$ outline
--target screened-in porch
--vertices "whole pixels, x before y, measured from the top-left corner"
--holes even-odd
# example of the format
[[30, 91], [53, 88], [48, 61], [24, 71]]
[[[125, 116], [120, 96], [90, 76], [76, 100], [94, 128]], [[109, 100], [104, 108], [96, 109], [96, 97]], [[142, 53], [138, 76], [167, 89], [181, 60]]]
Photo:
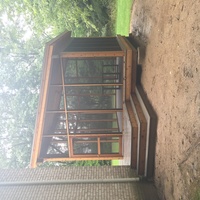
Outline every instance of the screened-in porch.
[[85, 160], [102, 160], [123, 159], [123, 154], [124, 115], [125, 102], [129, 99], [131, 91], [132, 67], [132, 50], [124, 37], [119, 36], [115, 37], [81, 38], [77, 38], [71, 37], [71, 32], [66, 32], [46, 44], [40, 95], [31, 160], [31, 167], [35, 167], [38, 163], [46, 161], [62, 161]]
[[155, 132], [156, 123], [153, 119], [145, 96], [142, 92], [142, 88], [136, 85], [136, 72], [137, 66], [138, 50], [135, 46], [131, 36], [127, 37], [121, 36], [112, 37], [84, 38], [77, 38], [71, 37], [71, 32], [66, 32], [46, 44], [42, 74], [40, 95], [33, 144], [30, 167], [36, 167], [38, 163], [48, 161], [66, 161], [89, 160], [121, 160], [124, 164], [128, 165], [137, 170], [138, 175], [152, 176], [153, 172]]
[[105, 159], [105, 157], [113, 158], [122, 156], [122, 119], [123, 107], [122, 103], [123, 93], [123, 57], [101, 57], [97, 58], [53, 58], [54, 63], [51, 68], [51, 72], [48, 90], [48, 95], [41, 146], [42, 146], [40, 156], [45, 159], [68, 158], [94, 158]]

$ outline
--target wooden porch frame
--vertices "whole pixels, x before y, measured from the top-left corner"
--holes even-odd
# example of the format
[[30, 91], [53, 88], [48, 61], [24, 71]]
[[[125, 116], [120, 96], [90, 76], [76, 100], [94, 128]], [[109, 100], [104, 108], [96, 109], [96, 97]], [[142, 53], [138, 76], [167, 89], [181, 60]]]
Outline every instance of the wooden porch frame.
[[[89, 142], [93, 143], [97, 143], [98, 153], [99, 154], [79, 154], [75, 155], [72, 146], [73, 148], [73, 141], [72, 143], [73, 138], [77, 138], [76, 136], [74, 137], [75, 136], [70, 136], [70, 141], [69, 141], [71, 149], [71, 158], [76, 157], [83, 158], [81, 157], [86, 158], [99, 156], [97, 158], [96, 160], [100, 160], [98, 158], [101, 157], [106, 157], [104, 156], [113, 157], [113, 155], [118, 156], [122, 156], [122, 134], [119, 135], [115, 134], [115, 136], [114, 136], [111, 134], [110, 133], [109, 137], [117, 137], [120, 139], [112, 140], [113, 141], [118, 141], [119, 145], [119, 153], [107, 154], [103, 154], [101, 153], [101, 149], [100, 145], [104, 140], [102, 142], [101, 138], [106, 137], [104, 136], [98, 135], [100, 136], [95, 135], [90, 137], [91, 138], [97, 138], [97, 141], [89, 141]], [[84, 138], [84, 134], [83, 136], [81, 135], [82, 136], [78, 138]], [[111, 143], [108, 141], [112, 141], [110, 140], [106, 140], [106, 142]], [[87, 143], [88, 141], [80, 141], [83, 142]]]
[[118, 156], [120, 155], [113, 155], [115, 154], [111, 155], [113, 157], [107, 157], [107, 155], [104, 156], [106, 157], [100, 156], [102, 157], [81, 157], [83, 158], [78, 157], [74, 157], [68, 158], [70, 157], [60, 158], [43, 158], [44, 163], [46, 161], [52, 161], [57, 162], [55, 161], [60, 161], [64, 162], [65, 161], [75, 161], [90, 160], [120, 160], [124, 157], [122, 155]]
[[[66, 124], [68, 124], [68, 119], [67, 113], [91, 113], [98, 114], [123, 112], [123, 109], [95, 110], [68, 110], [66, 103], [65, 101], [64, 106], [64, 110], [58, 110], [60, 111], [52, 110], [47, 110], [48, 87], [55, 86], [59, 86], [63, 87], [63, 95], [65, 100], [66, 98], [65, 87], [68, 86], [123, 86], [123, 83], [115, 83], [93, 84], [65, 84], [63, 75], [64, 71], [62, 61], [63, 58], [93, 58], [97, 59], [101, 58], [120, 57], [126, 56], [123, 50], [110, 51], [104, 50], [106, 51], [84, 52], [63, 52], [67, 45], [69, 45], [72, 40], [70, 32], [66, 32], [46, 44], [45, 54], [44, 58], [43, 67], [43, 72], [41, 88], [41, 93], [39, 103], [35, 132], [33, 145], [32, 152], [31, 160], [30, 164], [31, 168], [35, 168], [39, 160], [39, 156], [41, 148], [42, 138], [46, 138], [56, 136], [66, 136], [69, 142], [71, 137], [78, 137], [78, 135], [74, 136], [69, 134], [69, 127], [67, 125], [66, 134], [54, 134], [44, 135], [42, 134], [44, 127], [44, 122], [45, 114], [50, 113], [62, 113], [66, 115], [65, 120]], [[122, 159], [122, 134], [111, 134], [102, 134], [99, 136], [97, 136], [99, 146], [98, 151], [99, 155], [101, 151], [100, 146], [101, 142], [100, 138], [105, 136], [106, 137], [115, 137], [113, 136], [119, 137], [119, 152], [117, 155], [111, 154], [104, 154], [96, 158], [98, 160], [103, 160]], [[62, 77], [62, 84], [58, 85], [49, 84], [50, 82], [51, 70], [53, 59], [55, 62], [55, 58], [56, 59], [60, 60], [60, 65]], [[69, 158], [63, 158], [63, 161], [72, 160], [70, 153], [72, 147], [68, 141], [69, 154]], [[83, 160], [90, 160], [95, 158], [85, 156]], [[59, 158], [54, 159], [50, 158], [44, 158], [44, 160], [57, 160], [55, 159], [62, 160]], [[75, 160], [82, 160], [82, 158], [75, 158]], [[112, 119], [108, 121], [115, 121], [118, 119]], [[59, 53], [61, 48], [62, 52]], [[83, 137], [82, 133], [80, 137]], [[44, 131], [49, 131], [48, 129]], [[43, 153], [47, 151], [45, 150]]]

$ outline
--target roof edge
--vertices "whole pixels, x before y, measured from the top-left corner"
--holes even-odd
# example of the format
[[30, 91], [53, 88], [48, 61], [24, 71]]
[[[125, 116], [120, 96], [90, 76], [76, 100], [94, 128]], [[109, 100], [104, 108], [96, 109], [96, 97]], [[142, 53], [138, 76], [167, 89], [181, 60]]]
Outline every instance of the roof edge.
[[46, 43], [44, 53], [41, 82], [40, 89], [39, 99], [38, 103], [38, 107], [36, 117], [35, 127], [31, 153], [30, 166], [31, 168], [35, 168], [37, 165], [37, 161], [41, 144], [41, 139], [43, 127], [43, 121], [45, 114], [46, 101], [50, 76], [51, 62], [52, 57], [54, 49], [59, 49], [59, 45], [56, 45], [61, 43], [62, 45], [62, 40], [64, 40], [71, 37], [71, 31], [66, 31]]

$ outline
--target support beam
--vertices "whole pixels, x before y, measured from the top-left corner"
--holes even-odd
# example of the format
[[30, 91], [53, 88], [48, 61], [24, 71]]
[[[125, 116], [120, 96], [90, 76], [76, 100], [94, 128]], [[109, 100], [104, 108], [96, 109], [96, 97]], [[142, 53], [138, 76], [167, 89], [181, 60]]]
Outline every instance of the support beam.
[[62, 52], [60, 55], [61, 58], [87, 58], [104, 57], [122, 57], [124, 56], [124, 52], [122, 51], [98, 51], [94, 52], [93, 51], [89, 52]]
[[[92, 133], [75, 134], [70, 134], [70, 138], [73, 137], [118, 137], [122, 136], [122, 134], [120, 131], [119, 133], [115, 132], [116, 133], [105, 133], [107, 134], [103, 133], [94, 133], [90, 134]], [[55, 136], [59, 137], [66, 136], [66, 134], [50, 134], [46, 135], [43, 135], [43, 137], [57, 137]]]
[[[77, 87], [84, 87], [99, 86], [121, 86], [124, 84], [120, 83], [72, 83], [68, 84], [63, 84], [65, 85], [64, 86]], [[59, 84], [51, 84], [51, 86], [63, 86], [64, 85]], [[115, 89], [114, 87], [113, 89]]]
[[89, 110], [85, 110], [81, 109], [83, 110], [66, 110], [68, 111], [62, 110], [47, 110], [46, 113], [66, 113], [64, 112], [71, 113], [95, 113], [99, 114], [106, 113], [110, 113], [123, 112], [123, 109], [116, 109], [102, 110], [104, 109], [96, 110], [91, 110], [93, 109]]
[[66, 130], [68, 141], [67, 140], [68, 146], [69, 157], [71, 157], [71, 147], [69, 141], [69, 126], [67, 124], [68, 124], [68, 120], [67, 107], [67, 100], [65, 92], [64, 82], [65, 80], [64, 73], [64, 69], [62, 59], [60, 59], [61, 65], [62, 80], [63, 90], [64, 106], [65, 112], [66, 124], [67, 126], [66, 125]]

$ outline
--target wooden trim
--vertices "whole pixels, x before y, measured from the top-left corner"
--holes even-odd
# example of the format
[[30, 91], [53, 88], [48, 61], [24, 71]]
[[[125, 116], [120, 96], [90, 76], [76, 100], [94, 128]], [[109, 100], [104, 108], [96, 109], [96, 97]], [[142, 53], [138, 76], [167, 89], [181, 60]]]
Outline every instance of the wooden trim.
[[61, 58], [85, 58], [100, 57], [122, 57], [124, 56], [124, 52], [122, 51], [99, 51], [95, 52], [91, 51], [92, 52], [62, 52], [60, 55]]
[[123, 158], [122, 154], [116, 153], [112, 153], [108, 154], [104, 153], [105, 154], [101, 154], [100, 157], [117, 157], [122, 156]]
[[[114, 133], [107, 134], [95, 133], [97, 134], [92, 133], [94, 134], [87, 134], [83, 133], [85, 134], [78, 134], [80, 135], [76, 134], [74, 135], [70, 134], [69, 136], [73, 138], [80, 137], [121, 137], [122, 135], [122, 133], [116, 133], [112, 134]], [[54, 137], [58, 136], [56, 137], [62, 136], [60, 137], [65, 136], [67, 135], [65, 134], [47, 134], [49, 135], [44, 135], [41, 137]]]
[[63, 39], [69, 39], [71, 36], [71, 32], [67, 31], [66, 31], [50, 41], [46, 44], [45, 49], [45, 53], [43, 63], [43, 71], [42, 75], [41, 86], [39, 102], [38, 108], [36, 121], [35, 128], [33, 143], [31, 156], [30, 165], [31, 168], [35, 168], [37, 164], [37, 161], [41, 146], [41, 140], [44, 122], [45, 111], [47, 95], [51, 68], [52, 60], [52, 56], [55, 49], [54, 50], [54, 46], [56, 48], [59, 46], [56, 46], [57, 42], [60, 44], [60, 41]]
[[92, 154], [88, 153], [86, 154], [73, 154], [73, 158], [87, 158], [91, 157], [92, 158], [97, 157], [98, 158], [99, 157], [98, 153], [90, 153]]
[[[99, 154], [99, 156], [97, 152], [96, 154], [72, 154], [74, 155], [70, 158], [74, 157], [72, 158], [78, 158], [76, 159], [82, 158], [86, 158], [87, 159], [88, 158], [97, 158], [93, 160], [98, 160], [98, 158], [101, 158], [99, 157], [104, 158], [108, 157], [106, 158], [112, 157], [110, 158], [115, 157], [119, 157], [123, 156], [118, 153], [106, 154], [107, 153], [103, 154]], [[84, 159], [82, 159], [84, 160], [86, 160]]]
[[[113, 109], [105, 110], [107, 109], [103, 110], [105, 109], [94, 110], [90, 109], [92, 110], [67, 110], [66, 112], [69, 113], [95, 113], [99, 114], [106, 113], [112, 113], [121, 112], [124, 110], [122, 109]], [[65, 111], [66, 110], [47, 110], [46, 113], [65, 113]]]
[[[78, 131], [110, 131], [115, 130], [113, 131], [118, 131], [118, 128], [100, 128], [102, 129], [98, 128], [94, 129], [96, 128], [92, 129], [78, 129]], [[71, 129], [69, 130], [73, 130], [75, 129]], [[61, 129], [61, 131], [62, 131], [62, 130]]]
[[68, 158], [70, 157], [60, 158], [44, 158], [43, 161], [55, 161], [53, 162], [58, 161], [56, 162], [60, 161], [64, 161], [62, 162], [67, 161], [74, 161], [89, 160], [119, 160], [123, 159], [123, 157], [121, 154], [120, 156], [118, 155], [114, 156], [116, 155], [112, 155], [112, 157], [107, 157], [105, 154], [105, 157], [86, 157], [82, 158], [78, 157], [74, 157]]
[[105, 110], [101, 109], [103, 110], [69, 110], [66, 112], [71, 113], [110, 113], [123, 112], [123, 109], [113, 109]]
[[37, 159], [39, 154], [41, 143], [41, 138], [43, 127], [45, 112], [46, 103], [48, 86], [50, 76], [51, 62], [51, 58], [53, 51], [53, 46], [46, 45], [44, 60], [43, 67], [43, 72], [41, 86], [40, 96], [38, 110], [36, 123], [34, 136], [32, 150], [30, 165], [31, 168], [35, 168], [37, 164]]
[[113, 134], [114, 133], [108, 134], [101, 134], [97, 133], [99, 134], [81, 134], [77, 135], [79, 134], [74, 135], [70, 135], [70, 138], [83, 137], [120, 137], [124, 134], [120, 133], [116, 134], [117, 133]]
[[101, 148], [100, 141], [100, 137], [97, 138], [98, 142], [97, 140], [98, 144], [97, 145], [98, 147], [98, 155], [101, 155]]
[[[74, 155], [73, 142], [73, 138], [69, 138], [69, 142], [71, 153], [71, 157], [75, 156]], [[70, 159], [70, 156], [69, 157]]]
[[107, 140], [100, 140], [101, 143], [105, 143], [103, 142], [108, 143], [118, 142], [119, 144], [121, 136], [119, 139], [115, 139]]

